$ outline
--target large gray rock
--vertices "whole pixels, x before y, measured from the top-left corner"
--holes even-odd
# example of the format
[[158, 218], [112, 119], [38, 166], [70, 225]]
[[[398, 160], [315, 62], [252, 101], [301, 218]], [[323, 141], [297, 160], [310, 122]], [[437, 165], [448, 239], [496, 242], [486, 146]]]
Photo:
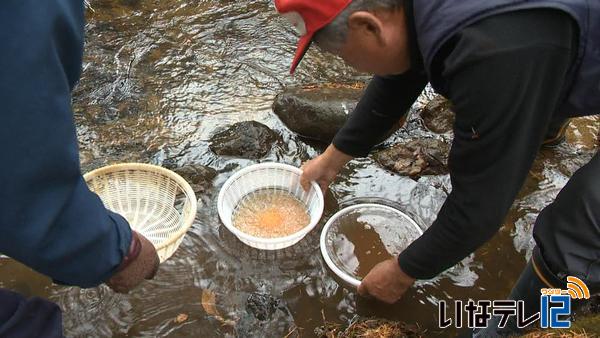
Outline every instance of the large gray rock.
[[289, 88], [276, 96], [273, 105], [273, 111], [290, 130], [303, 137], [329, 143], [340, 128], [345, 122], [348, 116], [354, 109], [362, 93], [362, 88], [358, 86], [340, 86], [331, 87], [317, 87]]
[[211, 139], [210, 149], [215, 153], [219, 155], [237, 157], [249, 159], [259, 159], [265, 156], [280, 136], [266, 126], [256, 121], [245, 121], [234, 124], [227, 129], [214, 135]]
[[445, 98], [439, 95], [437, 95], [423, 108], [420, 115], [423, 120], [426, 127], [433, 132], [443, 134], [452, 131], [455, 117], [454, 113], [452, 110], [452, 103]]
[[448, 173], [447, 165], [449, 149], [449, 145], [442, 141], [435, 139], [416, 139], [403, 144], [397, 144], [391, 147], [375, 153], [374, 157], [375, 161], [385, 168], [395, 173], [405, 176], [409, 176], [413, 178], [417, 178], [424, 175], [439, 175]]

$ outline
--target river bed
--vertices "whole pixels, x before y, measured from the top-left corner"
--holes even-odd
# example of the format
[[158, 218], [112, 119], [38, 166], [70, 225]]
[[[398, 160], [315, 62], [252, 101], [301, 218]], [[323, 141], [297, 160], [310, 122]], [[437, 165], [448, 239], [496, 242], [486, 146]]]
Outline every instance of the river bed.
[[[82, 168], [85, 172], [107, 164], [135, 161], [174, 166], [190, 164], [210, 166], [219, 172], [210, 188], [198, 196], [201, 203], [194, 224], [176, 254], [161, 266], [156, 278], [127, 295], [116, 295], [105, 287], [86, 290], [54, 285], [46, 278], [13, 261], [0, 258], [0, 286], [27, 294], [46, 297], [58, 303], [64, 311], [65, 334], [70, 337], [286, 337], [310, 337], [324, 319], [343, 324], [357, 315], [383, 317], [420, 325], [432, 335], [446, 336], [437, 329], [437, 300], [505, 299], [532, 249], [531, 228], [538, 212], [552, 199], [573, 173], [598, 150], [599, 118], [578, 119], [568, 130], [567, 142], [556, 148], [542, 151], [525, 185], [499, 233], [472, 256], [439, 277], [411, 289], [398, 304], [388, 306], [359, 298], [352, 289], [341, 286], [324, 264], [318, 245], [319, 232], [326, 220], [340, 207], [354, 203], [356, 199], [383, 198], [395, 201], [424, 227], [432, 223], [450, 188], [448, 175], [428, 176], [417, 181], [388, 172], [369, 158], [353, 160], [332, 185], [328, 204], [320, 225], [295, 247], [274, 252], [259, 251], [243, 245], [221, 225], [215, 208], [219, 188], [233, 172], [256, 161], [216, 156], [208, 147], [209, 136], [238, 121], [255, 120], [267, 125], [282, 137], [261, 161], [275, 161], [298, 166], [323, 150], [322, 146], [307, 142], [290, 133], [271, 111], [274, 96], [289, 85], [366, 81], [368, 77], [345, 66], [340, 60], [312, 48], [294, 78], [287, 74], [297, 39], [291, 27], [275, 13], [272, 1], [144, 0], [94, 0], [88, 12], [84, 69], [82, 79], [74, 94], [74, 108], [80, 145]], [[433, 137], [447, 140], [452, 136], [435, 134], [425, 129], [417, 114], [413, 114], [407, 125], [385, 143], [420, 137]], [[433, 95], [427, 90], [413, 108], [418, 111]]]

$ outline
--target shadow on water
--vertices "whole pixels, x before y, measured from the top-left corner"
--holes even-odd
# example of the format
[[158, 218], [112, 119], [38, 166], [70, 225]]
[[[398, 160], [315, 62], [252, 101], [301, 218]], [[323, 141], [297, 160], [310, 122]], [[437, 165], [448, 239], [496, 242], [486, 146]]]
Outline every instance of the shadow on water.
[[[312, 49], [295, 78], [287, 75], [296, 39], [290, 27], [276, 15], [271, 1], [95, 0], [88, 12], [86, 52], [82, 80], [74, 94], [74, 108], [81, 148], [81, 160], [84, 171], [111, 163], [133, 161], [175, 165], [196, 164], [211, 166], [219, 172], [211, 188], [198, 198], [204, 201], [193, 226], [174, 257], [162, 265], [156, 278], [127, 295], [116, 295], [104, 287], [88, 290], [60, 287], [13, 261], [0, 258], [0, 285], [30, 295], [40, 295], [56, 301], [63, 308], [66, 334], [73, 337], [251, 336], [282, 337], [298, 327], [294, 334], [311, 337], [315, 327], [323, 325], [323, 316], [330, 321], [345, 322], [357, 315], [382, 317], [416, 323], [433, 334], [437, 331], [437, 300], [504, 298], [517, 278], [531, 248], [531, 225], [540, 209], [553, 198], [571, 174], [597, 150], [598, 118], [580, 121], [568, 131], [568, 144], [542, 153], [499, 234], [476, 253], [435, 280], [419, 283], [396, 305], [386, 306], [358, 298], [355, 291], [338, 283], [321, 258], [318, 246], [319, 231], [327, 219], [342, 206], [356, 202], [356, 198], [383, 198], [394, 201], [404, 211], [414, 216], [423, 228], [432, 223], [450, 188], [449, 176], [429, 176], [416, 181], [386, 172], [369, 159], [354, 159], [332, 186], [325, 215], [318, 228], [297, 245], [277, 252], [258, 251], [246, 246], [220, 225], [215, 205], [219, 188], [234, 171], [255, 161], [217, 157], [208, 149], [208, 137], [234, 122], [257, 119], [279, 133], [282, 139], [262, 161], [275, 161], [298, 165], [319, 153], [323, 148], [305, 142], [290, 133], [271, 112], [272, 99], [285, 85], [367, 79], [344, 66], [339, 60]], [[395, 134], [389, 142], [424, 136], [446, 139], [450, 136], [428, 133], [415, 113], [406, 127]], [[415, 106], [417, 110], [433, 95], [428, 90]], [[269, 299], [264, 311], [257, 311], [257, 299]]]

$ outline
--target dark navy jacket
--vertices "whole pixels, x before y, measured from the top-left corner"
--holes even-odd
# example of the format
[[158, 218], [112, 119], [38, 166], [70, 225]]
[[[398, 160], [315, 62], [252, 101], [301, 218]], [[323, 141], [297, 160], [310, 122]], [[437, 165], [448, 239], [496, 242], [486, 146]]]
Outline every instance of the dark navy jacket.
[[89, 191], [81, 175], [78, 153], [78, 145], [71, 106], [71, 91], [79, 79], [82, 60], [84, 32], [84, 8], [82, 0], [2, 0], [0, 5], [0, 144], [4, 147], [0, 169], [0, 253], [7, 255], [62, 283], [87, 287], [96, 286], [110, 277], [128, 250], [131, 239], [131, 231], [126, 221], [120, 216], [107, 211], [98, 197]]
[[[488, 17], [503, 13], [526, 9], [541, 8], [549, 8], [562, 11], [570, 15], [578, 25], [579, 31], [579, 49], [576, 61], [570, 72], [569, 87], [565, 88], [566, 96], [559, 110], [560, 114], [564, 116], [577, 116], [594, 115], [600, 113], [600, 1], [594, 0], [467, 0], [456, 1], [439, 0], [414, 0], [414, 17], [419, 46], [427, 72], [431, 75], [431, 68], [435, 55], [446, 42], [459, 31], [472, 24]], [[441, 91], [436, 85], [435, 81], [431, 82], [436, 90]]]
[[[453, 101], [456, 117], [453, 142], [448, 161], [453, 189], [430, 228], [398, 256], [400, 264], [405, 272], [419, 279], [431, 278], [459, 261], [495, 234], [520, 188], [533, 161], [552, 117], [557, 119], [572, 116], [594, 115], [600, 113], [600, 0], [463, 0], [459, 1], [439, 0], [414, 0], [412, 10], [416, 38], [427, 76], [435, 90]], [[498, 45], [506, 47], [501, 39], [491, 38], [469, 28], [506, 14], [539, 12], [548, 9], [572, 19], [578, 42], [570, 45], [575, 49], [567, 70], [553, 78], [550, 72], [535, 75], [536, 84], [521, 76], [530, 71], [543, 70], [543, 65], [552, 65], [554, 71], [563, 67], [559, 59], [541, 55], [523, 59], [521, 65], [530, 68], [525, 70], [516, 67], [502, 71], [506, 73], [514, 72], [509, 79], [491, 75], [512, 62], [494, 63], [490, 56]], [[455, 41], [465, 35], [481, 43], [482, 57], [468, 67], [455, 63], [447, 69], [448, 57], [440, 67], [438, 55], [466, 55], [474, 52]], [[449, 78], [458, 79], [457, 73], [467, 74], [475, 68], [481, 74], [485, 72], [481, 65], [487, 66], [488, 81], [472, 91], [464, 91], [465, 83], [448, 83]], [[522, 55], [516, 49], [503, 55]], [[488, 90], [487, 84], [498, 86], [493, 93]], [[505, 111], [497, 115], [498, 107]], [[522, 32], [522, 36], [526, 36], [531, 32]], [[551, 75], [550, 80], [542, 76]], [[561, 45], [564, 54], [567, 49]]]
[[453, 140], [448, 162], [451, 178], [452, 190], [434, 221], [424, 234], [399, 255], [400, 266], [408, 274], [418, 279], [432, 278], [457, 263], [476, 250], [496, 233], [523, 184], [542, 143], [552, 125], [562, 125], [565, 116], [600, 114], [600, 1], [572, 0], [411, 0], [403, 3], [405, 9], [411, 58], [411, 70], [403, 74], [385, 77], [376, 76], [369, 84], [356, 108], [332, 142], [338, 150], [355, 157], [366, 156], [382, 136], [405, 114], [429, 81], [436, 91], [452, 101], [455, 120], [453, 127]]

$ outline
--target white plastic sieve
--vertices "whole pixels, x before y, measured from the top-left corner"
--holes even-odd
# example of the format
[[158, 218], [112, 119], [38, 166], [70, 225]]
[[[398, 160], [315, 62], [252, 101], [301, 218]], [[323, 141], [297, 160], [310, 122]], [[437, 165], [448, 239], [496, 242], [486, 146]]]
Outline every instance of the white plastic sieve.
[[[289, 165], [277, 163], [262, 163], [247, 167], [237, 172], [225, 182], [219, 194], [218, 201], [218, 212], [221, 220], [226, 227], [230, 231], [244, 243], [255, 248], [265, 250], [278, 250], [294, 245], [308, 234], [317, 224], [321, 217], [324, 207], [324, 198], [319, 185], [312, 181], [310, 191], [304, 191], [300, 183], [302, 171], [298, 168]], [[248, 194], [265, 189], [274, 189], [287, 191], [299, 200], [306, 206], [310, 219], [310, 223], [296, 233], [284, 237], [270, 238], [263, 238], [250, 235], [241, 231], [233, 225], [233, 215], [236, 207]]]

